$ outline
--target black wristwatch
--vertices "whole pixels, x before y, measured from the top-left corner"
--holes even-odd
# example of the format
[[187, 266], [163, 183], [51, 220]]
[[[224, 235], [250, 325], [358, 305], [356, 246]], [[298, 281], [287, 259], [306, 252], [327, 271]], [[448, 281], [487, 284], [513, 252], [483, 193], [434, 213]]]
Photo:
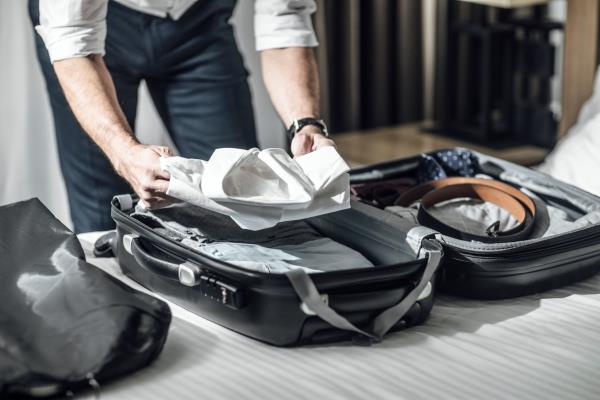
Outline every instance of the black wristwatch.
[[290, 141], [294, 138], [295, 134], [301, 131], [305, 127], [309, 125], [317, 126], [320, 129], [324, 136], [329, 137], [329, 133], [327, 127], [325, 123], [322, 119], [308, 118], [302, 118], [298, 119], [294, 119], [291, 125], [287, 130], [287, 134]]

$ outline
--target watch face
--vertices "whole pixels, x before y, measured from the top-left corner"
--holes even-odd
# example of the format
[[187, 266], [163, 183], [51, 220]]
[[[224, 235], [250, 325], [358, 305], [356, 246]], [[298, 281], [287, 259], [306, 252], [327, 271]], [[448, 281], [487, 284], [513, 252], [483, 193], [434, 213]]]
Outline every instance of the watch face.
[[308, 118], [302, 118], [300, 119], [295, 119], [292, 123], [287, 132], [291, 140], [295, 134], [301, 131], [305, 127], [309, 125], [317, 126], [322, 132], [326, 136], [328, 136], [328, 131], [324, 121], [322, 119]]

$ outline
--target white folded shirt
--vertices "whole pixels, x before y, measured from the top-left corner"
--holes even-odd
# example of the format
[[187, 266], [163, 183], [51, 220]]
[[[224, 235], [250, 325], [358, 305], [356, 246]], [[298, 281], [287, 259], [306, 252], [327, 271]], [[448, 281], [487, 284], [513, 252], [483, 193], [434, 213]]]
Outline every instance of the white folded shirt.
[[161, 169], [168, 172], [171, 177], [167, 193], [171, 197], [230, 216], [243, 229], [257, 230], [272, 227], [279, 222], [304, 219], [349, 208], [350, 204], [348, 166], [333, 146], [329, 146], [293, 159], [282, 149], [267, 149], [261, 151], [255, 148], [248, 150], [228, 148], [217, 149], [208, 161], [178, 157], [161, 158]]

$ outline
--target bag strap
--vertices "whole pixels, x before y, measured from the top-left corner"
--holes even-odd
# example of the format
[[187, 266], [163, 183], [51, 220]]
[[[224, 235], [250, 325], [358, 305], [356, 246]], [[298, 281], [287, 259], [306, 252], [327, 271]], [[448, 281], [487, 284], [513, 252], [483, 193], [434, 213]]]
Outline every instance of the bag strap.
[[401, 301], [382, 312], [374, 318], [368, 328], [364, 330], [359, 328], [322, 301], [321, 295], [309, 275], [302, 269], [293, 269], [286, 274], [297, 294], [304, 303], [319, 317], [334, 327], [343, 330], [352, 331], [376, 341], [380, 341], [383, 337], [410, 309], [431, 279], [440, 264], [442, 256], [441, 246], [429, 240], [423, 240], [423, 249], [428, 256], [427, 264], [419, 282]]

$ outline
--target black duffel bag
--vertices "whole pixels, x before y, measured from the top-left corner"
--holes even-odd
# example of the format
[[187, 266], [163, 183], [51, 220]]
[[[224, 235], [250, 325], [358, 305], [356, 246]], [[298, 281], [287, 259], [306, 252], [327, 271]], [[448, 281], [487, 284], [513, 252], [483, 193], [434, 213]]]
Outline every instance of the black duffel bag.
[[146, 366], [156, 358], [163, 348], [171, 319], [171, 313], [166, 303], [131, 288], [86, 262], [83, 250], [76, 236], [55, 218], [37, 198], [0, 207], [0, 398], [65, 396], [85, 388], [93, 387]]

